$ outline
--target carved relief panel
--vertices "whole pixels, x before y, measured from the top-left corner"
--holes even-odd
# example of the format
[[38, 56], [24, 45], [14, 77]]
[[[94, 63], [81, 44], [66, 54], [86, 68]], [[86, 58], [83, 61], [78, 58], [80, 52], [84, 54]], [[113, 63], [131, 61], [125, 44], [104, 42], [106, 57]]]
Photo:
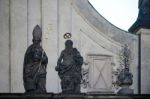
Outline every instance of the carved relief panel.
[[89, 65], [88, 74], [88, 90], [86, 91], [91, 92], [111, 92], [112, 88], [112, 57], [108, 55], [97, 55], [91, 54], [93, 55], [88, 55], [88, 62], [89, 60], [88, 67]]

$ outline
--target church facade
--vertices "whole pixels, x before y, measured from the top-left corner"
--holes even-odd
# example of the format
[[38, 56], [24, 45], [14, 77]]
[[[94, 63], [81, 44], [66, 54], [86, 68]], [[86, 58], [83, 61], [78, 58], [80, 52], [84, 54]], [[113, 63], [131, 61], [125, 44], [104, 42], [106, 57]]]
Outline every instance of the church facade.
[[[0, 0], [0, 47], [0, 93], [24, 93], [23, 80], [23, 65], [24, 55], [27, 48], [32, 42], [32, 34], [34, 27], [38, 24], [42, 29], [42, 45], [48, 57], [47, 74], [47, 80], [46, 84], [47, 92], [57, 93], [61, 92], [60, 84], [60, 80], [58, 75], [55, 69], [60, 52], [65, 48], [64, 44], [66, 40], [64, 37], [64, 33], [71, 33], [72, 37], [70, 38], [73, 42], [75, 47], [79, 50], [84, 59], [83, 70], [87, 70], [88, 74], [85, 79], [86, 79], [88, 84], [85, 88], [81, 84], [81, 92], [117, 92], [118, 88], [116, 84], [116, 79], [118, 71], [120, 67], [120, 62], [119, 56], [120, 52], [125, 44], [127, 44], [131, 51], [132, 60], [130, 66], [130, 71], [133, 75], [133, 83], [131, 87], [134, 91], [135, 94], [137, 94], [139, 89], [139, 72], [138, 68], [139, 64], [139, 36], [120, 29], [116, 27], [109, 22], [94, 9], [90, 3], [86, 0]], [[149, 74], [149, 64], [148, 59], [150, 59], [148, 53], [150, 49], [148, 41], [150, 31], [146, 29], [140, 31], [140, 33], [144, 31], [146, 35], [143, 35], [142, 44], [141, 48], [143, 48], [142, 54], [143, 64], [141, 65], [142, 69], [141, 70], [143, 73], [141, 77], [141, 93], [150, 93]]]

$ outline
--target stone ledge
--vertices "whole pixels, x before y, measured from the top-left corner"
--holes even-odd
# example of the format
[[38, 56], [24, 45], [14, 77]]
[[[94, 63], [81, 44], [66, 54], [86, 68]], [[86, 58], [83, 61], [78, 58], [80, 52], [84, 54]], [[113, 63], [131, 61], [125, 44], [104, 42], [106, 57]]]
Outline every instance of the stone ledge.
[[122, 95], [108, 94], [85, 94], [85, 93], [77, 95], [68, 95], [56, 94], [52, 93], [42, 94], [35, 95], [29, 94], [31, 95], [27, 94], [29, 95], [22, 93], [0, 93], [0, 99], [149, 99], [150, 97], [150, 95], [146, 94], [143, 94], [139, 95], [139, 94], [124, 96], [126, 95]]

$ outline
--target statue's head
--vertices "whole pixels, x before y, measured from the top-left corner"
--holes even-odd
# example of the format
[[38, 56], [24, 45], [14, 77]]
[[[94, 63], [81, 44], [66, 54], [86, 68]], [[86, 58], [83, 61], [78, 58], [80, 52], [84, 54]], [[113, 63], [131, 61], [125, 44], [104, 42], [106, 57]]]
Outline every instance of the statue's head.
[[40, 44], [42, 37], [42, 31], [39, 25], [36, 25], [33, 31], [33, 40], [32, 40], [34, 44]]
[[72, 48], [73, 44], [74, 43], [70, 40], [67, 40], [65, 43], [65, 47], [68, 48]]

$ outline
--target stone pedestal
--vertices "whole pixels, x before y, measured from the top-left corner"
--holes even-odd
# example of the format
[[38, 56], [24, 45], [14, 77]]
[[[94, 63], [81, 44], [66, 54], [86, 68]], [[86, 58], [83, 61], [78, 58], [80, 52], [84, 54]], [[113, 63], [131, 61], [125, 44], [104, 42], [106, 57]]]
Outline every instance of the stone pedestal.
[[122, 86], [122, 89], [119, 90], [117, 94], [120, 95], [129, 95], [134, 94], [134, 90], [129, 88], [129, 86]]

